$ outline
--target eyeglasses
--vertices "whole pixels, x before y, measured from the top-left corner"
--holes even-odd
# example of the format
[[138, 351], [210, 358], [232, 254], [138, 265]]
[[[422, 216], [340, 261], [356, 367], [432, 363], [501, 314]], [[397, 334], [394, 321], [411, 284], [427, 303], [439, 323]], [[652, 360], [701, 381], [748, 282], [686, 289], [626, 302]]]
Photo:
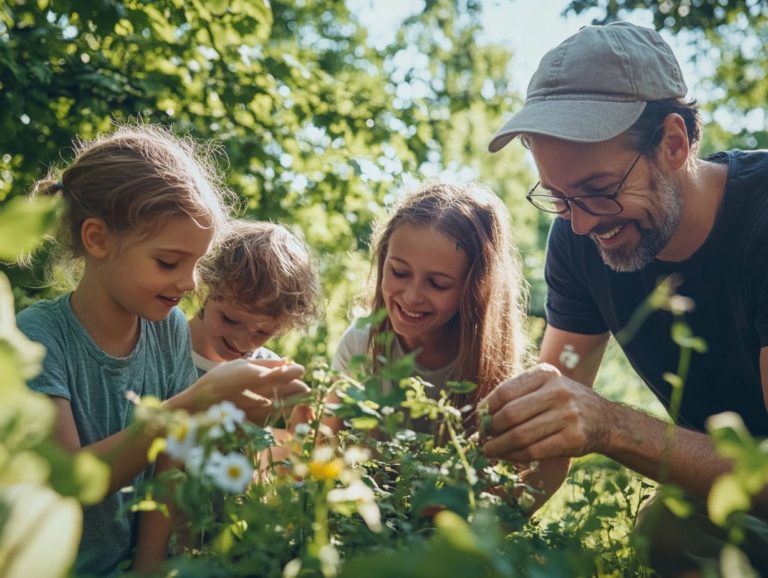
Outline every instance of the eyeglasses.
[[643, 154], [641, 152], [635, 159], [613, 192], [606, 194], [594, 194], [558, 197], [548, 194], [537, 194], [536, 191], [540, 185], [540, 181], [535, 184], [526, 195], [527, 200], [538, 209], [548, 213], [561, 214], [569, 213], [573, 204], [593, 216], [617, 215], [623, 211], [623, 207], [617, 199], [626, 180]]

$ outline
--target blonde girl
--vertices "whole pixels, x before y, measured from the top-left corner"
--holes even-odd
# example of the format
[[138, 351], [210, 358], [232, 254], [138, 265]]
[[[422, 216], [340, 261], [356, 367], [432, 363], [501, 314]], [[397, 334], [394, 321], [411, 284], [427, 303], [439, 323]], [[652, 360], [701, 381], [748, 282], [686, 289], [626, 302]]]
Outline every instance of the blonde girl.
[[[300, 367], [287, 365], [271, 370], [243, 360], [226, 364], [197, 381], [186, 320], [176, 305], [195, 285], [195, 270], [199, 259], [206, 253], [226, 216], [222, 190], [217, 184], [213, 169], [191, 141], [173, 137], [168, 131], [153, 126], [123, 126], [106, 136], [77, 144], [75, 159], [56, 181], [51, 177], [36, 184], [36, 194], [59, 192], [63, 200], [63, 214], [56, 238], [65, 255], [82, 263], [82, 274], [74, 291], [52, 300], [38, 302], [18, 314], [19, 328], [48, 349], [42, 372], [28, 383], [31, 388], [49, 396], [57, 410], [55, 437], [69, 451], [90, 450], [110, 466], [110, 485], [107, 497], [100, 504], [86, 508], [82, 538], [75, 571], [79, 574], [110, 575], [135, 553], [134, 568], [139, 570], [166, 553], [156, 551], [166, 541], [152, 536], [152, 512], [137, 520], [125, 507], [132, 494], [124, 487], [137, 485], [148, 473], [147, 451], [152, 438], [131, 422], [132, 406], [128, 394], [159, 397], [167, 407], [198, 411], [227, 398], [249, 410], [251, 419], [264, 420], [264, 411], [247, 405], [243, 392], [246, 388], [267, 396], [274, 387], [288, 395], [304, 390], [306, 386], [294, 380], [303, 373]], [[157, 468], [167, 467], [165, 459], [159, 459]]]

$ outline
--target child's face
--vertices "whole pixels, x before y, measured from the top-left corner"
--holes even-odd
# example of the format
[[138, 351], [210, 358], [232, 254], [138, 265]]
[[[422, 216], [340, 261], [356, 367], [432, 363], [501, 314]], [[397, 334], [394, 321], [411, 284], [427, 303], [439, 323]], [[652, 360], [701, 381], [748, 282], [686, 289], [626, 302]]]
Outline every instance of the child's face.
[[269, 339], [279, 332], [280, 326], [273, 317], [251, 313], [244, 309], [235, 305], [231, 300], [209, 298], [203, 308], [202, 322], [209, 346], [208, 353], [212, 353], [219, 358], [212, 361], [226, 361], [236, 359], [244, 356], [264, 345]]
[[213, 236], [213, 230], [201, 226], [186, 215], [169, 219], [157, 230], [146, 238], [128, 239], [111, 236], [108, 242], [107, 256], [93, 264], [95, 273], [100, 276], [102, 285], [106, 288], [107, 299], [121, 311], [150, 320], [164, 319], [184, 295], [195, 288], [195, 271], [198, 261], [209, 249]]
[[458, 312], [461, 293], [466, 279], [468, 262], [465, 252], [451, 239], [432, 228], [405, 224], [398, 227], [390, 237], [382, 278], [382, 292], [387, 311], [395, 332], [412, 348], [438, 341], [444, 327]]

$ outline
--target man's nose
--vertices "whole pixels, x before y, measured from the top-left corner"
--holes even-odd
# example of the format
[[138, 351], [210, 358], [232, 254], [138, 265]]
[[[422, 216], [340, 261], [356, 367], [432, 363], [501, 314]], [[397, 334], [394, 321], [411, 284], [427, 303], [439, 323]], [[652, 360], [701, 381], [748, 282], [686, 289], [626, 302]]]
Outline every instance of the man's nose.
[[579, 235], [588, 235], [600, 221], [600, 217], [591, 214], [577, 205], [576, 203], [570, 202], [570, 214], [568, 218], [570, 219], [573, 232]]

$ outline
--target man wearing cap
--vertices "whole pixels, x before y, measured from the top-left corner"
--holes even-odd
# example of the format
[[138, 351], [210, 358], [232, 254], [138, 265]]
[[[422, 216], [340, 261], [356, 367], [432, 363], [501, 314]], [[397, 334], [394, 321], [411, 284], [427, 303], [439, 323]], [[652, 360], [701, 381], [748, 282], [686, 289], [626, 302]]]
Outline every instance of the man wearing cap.
[[[517, 136], [532, 153], [540, 177], [526, 197], [539, 209], [558, 215], [550, 231], [545, 269], [548, 325], [541, 344], [540, 365], [501, 385], [488, 397], [493, 437], [484, 445], [487, 456], [521, 462], [544, 460], [561, 464], [564, 478], [569, 458], [597, 451], [649, 477], [678, 485], [695, 499], [704, 500], [714, 480], [729, 469], [729, 462], [718, 455], [704, 429], [707, 417], [727, 410], [739, 413], [753, 436], [768, 436], [768, 152], [729, 151], [700, 160], [696, 155], [701, 131], [696, 103], [684, 101], [687, 91], [678, 62], [656, 31], [620, 22], [602, 26], [587, 26], [545, 55], [529, 84], [525, 105], [494, 135], [488, 150], [496, 153]], [[692, 354], [673, 439], [667, 438], [668, 423], [601, 397], [591, 390], [610, 334], [619, 332], [661, 279], [672, 275], [678, 279], [677, 293], [691, 299], [696, 307], [685, 315], [692, 332], [706, 341], [709, 352]], [[622, 347], [634, 368], [668, 409], [674, 392], [663, 375], [677, 373], [681, 350], [670, 337], [673, 314], [656, 310]], [[724, 539], [702, 514], [676, 532], [665, 518], [663, 539], [658, 530], [651, 546], [651, 560], [664, 576], [685, 572], [707, 558], [717, 558]], [[768, 539], [755, 546], [753, 536], [743, 546], [757, 569], [768, 569]], [[755, 499], [754, 512], [764, 516], [768, 510], [767, 491]], [[758, 532], [768, 536], [768, 525], [753, 518]], [[562, 477], [547, 485], [556, 488]]]

